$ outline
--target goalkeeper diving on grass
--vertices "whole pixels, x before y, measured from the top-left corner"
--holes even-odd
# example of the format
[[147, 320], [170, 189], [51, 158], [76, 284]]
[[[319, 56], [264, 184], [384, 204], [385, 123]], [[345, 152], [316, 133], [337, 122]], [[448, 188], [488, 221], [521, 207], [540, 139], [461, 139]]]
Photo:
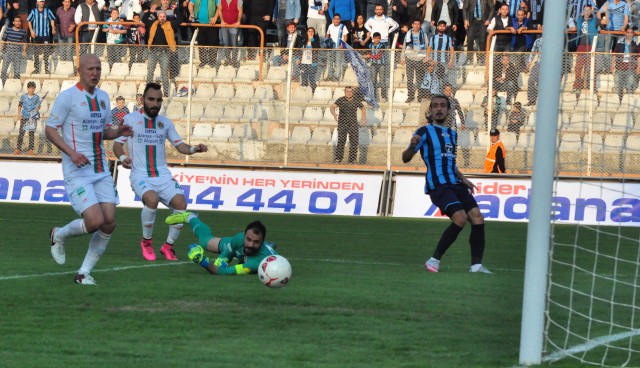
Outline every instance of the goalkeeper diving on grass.
[[[223, 275], [244, 275], [257, 273], [260, 262], [268, 256], [278, 254], [275, 250], [275, 243], [266, 242], [266, 226], [259, 221], [250, 222], [244, 231], [228, 237], [217, 237], [213, 235], [210, 227], [201, 221], [195, 213], [191, 212], [182, 213], [174, 213], [166, 218], [166, 223], [170, 225], [185, 223], [190, 225], [191, 229], [198, 239], [198, 243], [194, 243], [189, 246], [188, 256], [190, 260], [200, 265], [212, 274]], [[205, 254], [205, 249], [219, 255], [213, 262]], [[238, 262], [231, 264], [234, 259]]]

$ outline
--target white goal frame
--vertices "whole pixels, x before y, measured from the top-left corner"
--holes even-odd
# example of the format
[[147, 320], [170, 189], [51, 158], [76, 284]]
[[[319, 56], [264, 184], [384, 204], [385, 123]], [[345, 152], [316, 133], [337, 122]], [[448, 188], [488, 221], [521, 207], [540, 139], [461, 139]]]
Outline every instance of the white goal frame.
[[537, 126], [536, 134], [532, 181], [532, 189], [530, 199], [530, 216], [527, 239], [521, 331], [520, 352], [519, 363], [525, 365], [541, 364], [542, 358], [544, 331], [547, 278], [551, 232], [550, 216], [556, 151], [548, 149], [548, 142], [555, 142], [557, 132], [562, 62], [565, 39], [561, 37], [565, 32], [567, 1], [546, 1], [544, 16], [545, 22], [540, 62], [541, 66], [538, 99], [538, 106], [544, 106], [536, 111], [536, 121], [546, 122]]

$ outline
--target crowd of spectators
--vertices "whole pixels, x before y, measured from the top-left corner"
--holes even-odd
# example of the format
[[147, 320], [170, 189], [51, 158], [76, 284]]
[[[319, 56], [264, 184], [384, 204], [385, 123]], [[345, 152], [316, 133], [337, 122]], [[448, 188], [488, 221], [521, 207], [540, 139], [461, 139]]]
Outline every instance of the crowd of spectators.
[[[511, 33], [496, 36], [495, 51], [515, 53], [494, 61], [494, 83], [497, 90], [506, 92], [506, 104], [515, 101], [519, 74], [525, 72], [540, 73], [528, 52], [539, 50], [540, 37], [523, 31], [543, 28], [545, 0], [241, 0], [0, 0], [1, 21], [9, 25], [3, 41], [36, 44], [28, 56], [34, 58], [35, 73], [40, 72], [40, 55], [44, 56], [44, 73], [50, 73], [49, 59], [52, 43], [70, 44], [75, 42], [77, 23], [89, 21], [109, 21], [109, 25], [85, 25], [78, 31], [80, 43], [90, 43], [96, 29], [100, 27], [97, 42], [107, 45], [107, 60], [110, 66], [121, 61], [128, 49], [130, 64], [147, 60], [149, 65], [148, 79], [152, 79], [156, 63], [161, 67], [163, 88], [169, 89], [167, 75], [177, 74], [176, 46], [189, 42], [195, 24], [220, 24], [223, 28], [201, 27], [198, 33], [198, 46], [251, 46], [244, 58], [256, 58], [255, 48], [261, 42], [256, 28], [240, 28], [241, 24], [257, 26], [266, 34], [269, 28], [277, 30], [277, 45], [286, 48], [298, 33], [295, 47], [303, 50], [296, 55], [293, 77], [314, 88], [319, 75], [327, 75], [327, 81], [338, 81], [346, 68], [344, 52], [332, 52], [346, 43], [358, 50], [367, 61], [383, 102], [388, 96], [387, 86], [390, 42], [397, 32], [398, 38], [396, 62], [407, 67], [408, 102], [441, 92], [445, 84], [455, 85], [455, 78], [450, 77], [455, 65], [471, 62], [473, 55], [462, 61], [455, 51], [484, 51], [488, 31], [507, 30]], [[622, 85], [618, 93], [632, 93], [638, 85], [637, 63], [628, 68], [626, 54], [635, 52], [637, 46], [622, 35], [602, 37], [598, 45], [592, 45], [594, 35], [601, 30], [636, 30], [640, 24], [640, 0], [567, 0], [568, 30], [573, 31], [567, 38], [568, 51], [587, 52], [596, 47], [624, 55], [614, 61], [598, 61], [599, 71], [614, 73]], [[222, 53], [210, 47], [199, 47], [200, 67], [216, 67], [224, 61], [238, 66], [241, 58], [236, 47]], [[578, 54], [575, 66], [575, 91], [585, 89], [584, 75], [589, 69], [590, 57]], [[22, 59], [26, 49], [11, 47], [4, 52], [5, 66]], [[74, 49], [70, 46], [58, 48], [60, 60], [72, 60]], [[288, 56], [283, 53], [274, 56], [273, 63], [288, 63]], [[484, 54], [477, 53], [477, 65], [484, 65]], [[535, 103], [536, 96], [530, 95], [528, 105]], [[3, 66], [2, 80], [7, 80], [7, 71]], [[120, 26], [119, 22], [140, 22]], [[128, 48], [108, 46], [126, 44]]]

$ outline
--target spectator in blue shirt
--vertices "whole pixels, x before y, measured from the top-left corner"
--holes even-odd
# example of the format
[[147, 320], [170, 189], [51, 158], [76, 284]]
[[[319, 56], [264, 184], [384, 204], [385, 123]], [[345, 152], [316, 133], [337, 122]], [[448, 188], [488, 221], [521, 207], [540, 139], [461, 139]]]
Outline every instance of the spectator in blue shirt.
[[356, 16], [355, 5], [355, 0], [331, 0], [329, 4], [329, 15], [332, 20], [335, 14], [340, 14], [341, 18], [341, 23], [347, 27], [350, 33], [355, 25]]
[[35, 132], [37, 125], [37, 115], [40, 108], [40, 97], [35, 94], [36, 82], [31, 81], [27, 83], [27, 88], [28, 92], [20, 97], [18, 108], [18, 115], [20, 119], [20, 127], [15, 154], [19, 156], [22, 152], [22, 145], [25, 133], [25, 132], [29, 132], [29, 142], [28, 151], [29, 155], [34, 155], [34, 146]]
[[375, 31], [372, 36], [373, 41], [370, 46], [370, 52], [363, 56], [369, 63], [371, 70], [371, 77], [373, 81], [374, 90], [377, 91], [379, 88], [381, 92], [381, 98], [383, 102], [387, 102], [388, 96], [388, 85], [389, 71], [387, 50], [384, 43], [381, 42], [381, 34]]
[[421, 22], [419, 19], [415, 19], [412, 24], [412, 29], [405, 35], [401, 62], [406, 64], [406, 74], [408, 95], [406, 103], [412, 103], [415, 97], [415, 84], [420, 84], [424, 77], [425, 71], [423, 62], [426, 57], [427, 39], [425, 34], [421, 27]]
[[[626, 1], [618, 0], [608, 0], [600, 9], [600, 13], [601, 25], [606, 26], [606, 29], [610, 31], [624, 31], [629, 22], [630, 10], [628, 3]], [[605, 50], [611, 51], [621, 37], [610, 35], [605, 38]]]
[[278, 40], [280, 44], [284, 43], [287, 29], [290, 22], [292, 22], [298, 25], [301, 12], [301, 7], [300, 0], [278, 0], [274, 9], [273, 20], [277, 28]]
[[32, 42], [37, 45], [34, 48], [34, 70], [35, 74], [40, 74], [40, 65], [39, 56], [43, 55], [46, 74], [50, 74], [50, 69], [48, 60], [51, 53], [51, 49], [49, 45], [51, 42], [51, 36], [56, 34], [55, 20], [55, 16], [51, 10], [45, 7], [45, 0], [37, 0], [37, 7], [31, 11], [27, 19], [29, 23], [29, 26]]
[[6, 30], [2, 37], [4, 47], [3, 62], [2, 70], [0, 74], [3, 84], [5, 83], [8, 77], [8, 69], [11, 64], [14, 74], [14, 78], [19, 79], [22, 59], [26, 59], [26, 50], [27, 34], [22, 27], [22, 21], [20, 17], [15, 17], [13, 20], [13, 27]]

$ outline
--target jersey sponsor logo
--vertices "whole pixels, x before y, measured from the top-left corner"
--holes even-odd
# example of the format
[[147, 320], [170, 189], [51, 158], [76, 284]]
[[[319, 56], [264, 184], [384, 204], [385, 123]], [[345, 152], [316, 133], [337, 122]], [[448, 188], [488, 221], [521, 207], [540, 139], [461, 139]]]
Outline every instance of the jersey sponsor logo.
[[455, 158], [456, 156], [453, 152], [453, 145], [449, 144], [446, 144], [445, 147], [445, 151], [447, 152], [442, 152], [441, 155], [442, 157]]

